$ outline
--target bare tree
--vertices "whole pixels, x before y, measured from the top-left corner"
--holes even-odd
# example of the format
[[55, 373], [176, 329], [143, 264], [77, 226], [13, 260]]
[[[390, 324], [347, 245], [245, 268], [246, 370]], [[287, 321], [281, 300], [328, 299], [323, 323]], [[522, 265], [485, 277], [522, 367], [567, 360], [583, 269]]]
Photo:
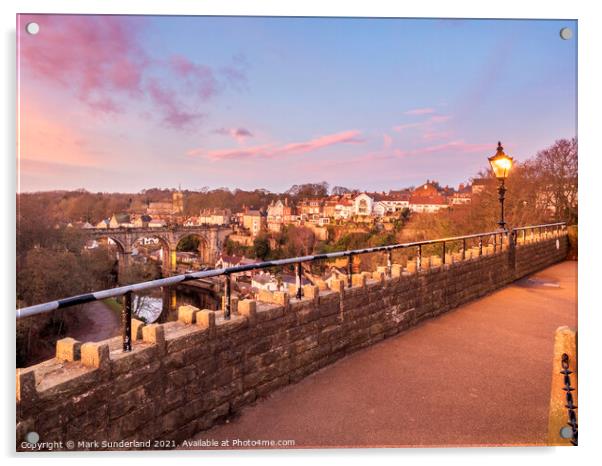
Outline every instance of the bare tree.
[[538, 203], [549, 212], [557, 220], [565, 220], [571, 223], [576, 222], [578, 201], [577, 197], [578, 181], [577, 171], [578, 167], [577, 151], [577, 142], [574, 138], [570, 140], [566, 139], [559, 139], [550, 147], [538, 152], [532, 164], [540, 181], [539, 186]]

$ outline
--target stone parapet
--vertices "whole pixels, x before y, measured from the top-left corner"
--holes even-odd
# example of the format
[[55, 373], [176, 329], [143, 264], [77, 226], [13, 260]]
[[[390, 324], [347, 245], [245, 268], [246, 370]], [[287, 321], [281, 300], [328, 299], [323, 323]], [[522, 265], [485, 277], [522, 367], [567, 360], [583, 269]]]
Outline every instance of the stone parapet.
[[[406, 330], [422, 320], [434, 317], [500, 288], [517, 279], [564, 259], [567, 252], [567, 237], [563, 236], [524, 243], [494, 254], [490, 246], [485, 247], [481, 257], [472, 248], [464, 261], [459, 253], [449, 253], [443, 266], [441, 257], [424, 258], [419, 271], [414, 260], [407, 260], [405, 272], [401, 264], [393, 264], [390, 275], [384, 268], [373, 273], [353, 274], [351, 287], [343, 280], [333, 280], [330, 290], [305, 285], [302, 299], [289, 299], [289, 293], [261, 293], [258, 300], [241, 300], [230, 320], [224, 320], [223, 313], [182, 306], [176, 322], [133, 326], [133, 351], [123, 354], [119, 337], [95, 343], [81, 343], [69, 338], [58, 342], [56, 358], [28, 368], [17, 370], [17, 449], [28, 431], [37, 431], [44, 442], [74, 440], [172, 440], [177, 443], [240, 411], [243, 407], [283, 386], [297, 381], [346, 355]], [[78, 449], [97, 449], [91, 443]]]

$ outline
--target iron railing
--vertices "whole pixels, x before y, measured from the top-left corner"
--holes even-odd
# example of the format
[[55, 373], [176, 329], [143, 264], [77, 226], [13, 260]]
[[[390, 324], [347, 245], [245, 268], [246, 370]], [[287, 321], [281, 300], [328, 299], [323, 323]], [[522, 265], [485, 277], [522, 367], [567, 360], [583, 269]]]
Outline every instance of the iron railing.
[[231, 275], [276, 267], [295, 266], [296, 284], [296, 298], [301, 299], [303, 294], [301, 283], [303, 274], [302, 263], [347, 257], [346, 275], [348, 288], [352, 286], [353, 258], [364, 254], [387, 253], [387, 269], [390, 277], [393, 263], [392, 252], [398, 250], [414, 250], [417, 270], [421, 270], [422, 255], [424, 246], [440, 245], [442, 265], [446, 263], [446, 253], [450, 244], [461, 245], [462, 260], [466, 259], [466, 252], [469, 241], [478, 240], [479, 257], [483, 255], [483, 240], [492, 241], [495, 254], [498, 249], [503, 250], [504, 242], [515, 241], [517, 237], [517, 232], [536, 229], [540, 231], [553, 227], [558, 235], [561, 228], [565, 227], [566, 223], [555, 223], [517, 228], [513, 228], [511, 236], [509, 231], [500, 229], [495, 231], [468, 235], [358, 249], [260, 262], [251, 264], [194, 272], [88, 293], [17, 309], [17, 319], [28, 317], [53, 311], [59, 309], [110, 298], [124, 297], [122, 315], [123, 337], [123, 351], [131, 351], [131, 331], [132, 293], [144, 291], [155, 288], [172, 286], [189, 281], [221, 276], [225, 276], [223, 308], [225, 319], [230, 319], [231, 311]]
[[544, 236], [549, 234], [553, 234], [558, 235], [560, 231], [566, 228], [566, 222], [556, 222], [556, 223], [533, 225], [521, 227], [517, 227], [512, 229], [512, 237], [514, 242], [517, 243], [519, 239], [522, 235], [522, 242], [526, 243], [528, 237], [533, 239], [536, 235], [540, 236]]

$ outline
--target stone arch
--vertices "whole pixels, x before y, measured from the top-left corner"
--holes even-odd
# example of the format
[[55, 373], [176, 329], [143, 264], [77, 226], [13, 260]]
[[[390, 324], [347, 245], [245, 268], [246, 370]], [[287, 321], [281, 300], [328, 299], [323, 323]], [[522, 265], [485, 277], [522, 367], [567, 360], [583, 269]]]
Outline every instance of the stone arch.
[[99, 234], [89, 239], [96, 241], [104, 239], [108, 239], [114, 242], [117, 247], [119, 254], [125, 254], [130, 251], [124, 242], [116, 235], [111, 235], [108, 231], [107, 234]]
[[116, 282], [119, 283], [119, 280], [122, 275], [124, 270], [128, 267], [130, 256], [131, 250], [127, 246], [122, 240], [122, 239], [115, 235], [113, 235], [108, 232], [105, 234], [97, 234], [90, 238], [91, 240], [96, 241], [107, 239], [112, 241], [115, 245], [117, 250], [116, 258], [116, 268], [111, 271], [111, 274], [114, 274]]
[[199, 240], [198, 254], [199, 254], [201, 265], [211, 265], [211, 249], [209, 240], [204, 234], [197, 232], [185, 232], [176, 236], [176, 242], [175, 246], [176, 250], [182, 240], [186, 238], [191, 237], [195, 238]]
[[163, 235], [151, 232], [150, 232], [137, 235], [131, 239], [130, 247], [130, 251], [132, 251], [140, 241], [149, 238], [158, 239], [162, 251], [161, 266], [162, 273], [164, 277], [171, 275], [171, 271], [173, 270], [172, 263], [172, 253], [175, 253], [175, 247], [172, 246], [167, 238]]

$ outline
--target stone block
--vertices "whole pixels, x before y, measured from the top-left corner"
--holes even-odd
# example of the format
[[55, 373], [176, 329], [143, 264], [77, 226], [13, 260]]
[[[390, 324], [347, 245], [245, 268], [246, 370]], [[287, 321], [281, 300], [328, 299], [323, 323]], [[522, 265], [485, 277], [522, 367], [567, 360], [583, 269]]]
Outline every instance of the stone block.
[[162, 326], [164, 325], [154, 324], [142, 326], [142, 338], [144, 342], [157, 345], [160, 354], [164, 354], [166, 345], [165, 336], [165, 328]]
[[[238, 312], [238, 306], [239, 300], [237, 297], [231, 296], [230, 299], [230, 310], [231, 314], [237, 314]], [[226, 297], [222, 295], [221, 304], [221, 310], [225, 312], [226, 306]]]
[[104, 343], [86, 343], [81, 346], [81, 361], [84, 366], [88, 367], [99, 368], [108, 367], [109, 363], [110, 363], [109, 348], [108, 344]]
[[287, 292], [281, 291], [277, 291], [273, 293], [273, 295], [274, 303], [280, 305], [286, 308], [289, 304], [289, 295]]
[[391, 273], [392, 277], [396, 278], [402, 276], [403, 271], [404, 267], [402, 264], [393, 264], [392, 266]]
[[199, 309], [193, 306], [189, 305], [183, 305], [178, 308], [178, 321], [187, 324], [191, 324], [196, 323], [196, 315], [199, 311]]
[[330, 289], [335, 292], [342, 293], [340, 294], [344, 293], [345, 288], [346, 286], [346, 282], [345, 280], [337, 279], [332, 279], [330, 283]]
[[216, 312], [211, 310], [204, 309], [197, 312], [196, 315], [196, 322], [199, 327], [206, 328], [212, 330], [215, 328], [216, 316]]
[[257, 303], [253, 300], [246, 299], [238, 302], [238, 314], [248, 317], [249, 325], [255, 325], [257, 318]]
[[417, 270], [417, 263], [416, 259], [410, 259], [412, 260], [408, 260], [406, 267], [406, 268], [409, 273], [415, 273]]
[[138, 319], [132, 318], [131, 321], [131, 329], [132, 341], [138, 341], [142, 340], [142, 329], [146, 324], [142, 321]]
[[303, 293], [304, 297], [311, 299], [317, 302], [319, 298], [319, 295], [320, 291], [318, 286], [310, 285], [305, 285], [303, 288]]
[[81, 359], [81, 342], [70, 337], [69, 337], [56, 341], [56, 359], [60, 361], [75, 361]]
[[37, 394], [35, 373], [32, 368], [26, 368], [22, 369], [20, 368], [16, 370], [16, 400], [22, 402], [34, 402], [37, 398]]
[[367, 279], [365, 275], [361, 274], [353, 274], [352, 277], [352, 286], [355, 287], [365, 287]]

